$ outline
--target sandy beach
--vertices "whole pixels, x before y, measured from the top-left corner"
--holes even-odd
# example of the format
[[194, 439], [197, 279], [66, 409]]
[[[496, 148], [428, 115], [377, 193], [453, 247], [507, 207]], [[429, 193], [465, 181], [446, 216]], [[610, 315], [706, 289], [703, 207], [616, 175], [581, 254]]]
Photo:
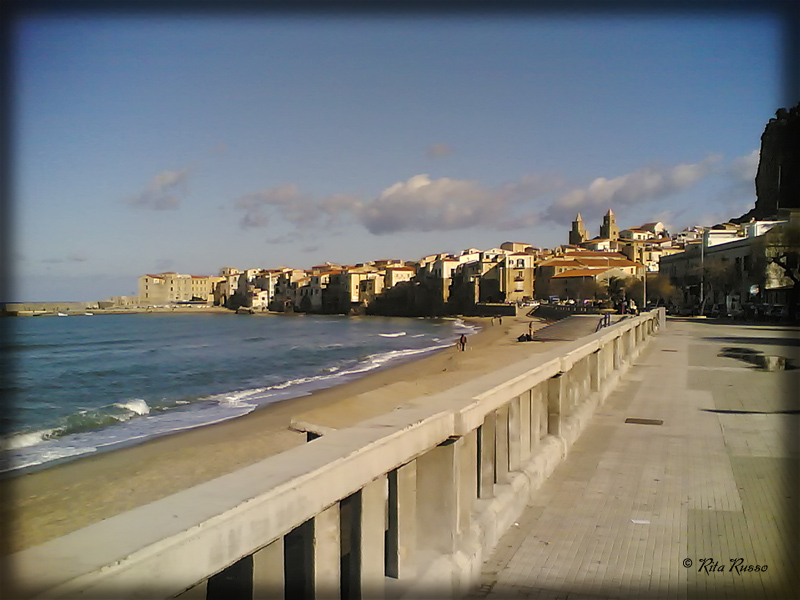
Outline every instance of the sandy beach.
[[292, 418], [316, 410], [335, 413], [339, 424], [354, 423], [369, 417], [352, 399], [405, 381], [403, 394], [422, 396], [438, 392], [536, 353], [551, 349], [556, 342], [517, 343], [516, 337], [528, 331], [528, 324], [533, 321], [535, 330], [544, 325], [540, 320], [525, 317], [504, 317], [501, 325], [486, 318], [469, 320], [483, 328], [470, 338], [464, 353], [454, 346], [417, 360], [374, 372], [360, 379], [305, 396], [273, 404], [240, 418], [163, 437], [133, 446], [82, 458], [41, 470], [13, 477], [5, 482], [11, 513], [5, 552], [16, 552], [42, 543], [93, 523], [215, 478], [306, 442], [305, 434], [289, 429]]

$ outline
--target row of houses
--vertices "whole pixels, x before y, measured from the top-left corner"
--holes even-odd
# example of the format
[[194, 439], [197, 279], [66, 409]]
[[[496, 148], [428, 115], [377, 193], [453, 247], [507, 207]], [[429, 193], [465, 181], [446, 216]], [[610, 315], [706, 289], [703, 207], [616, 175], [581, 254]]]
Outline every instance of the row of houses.
[[555, 294], [568, 296], [589, 279], [598, 282], [607, 281], [609, 277], [643, 277], [645, 267], [616, 252], [601, 252], [566, 246], [546, 251], [520, 242], [506, 242], [499, 247], [486, 250], [470, 248], [456, 254], [437, 254], [425, 256], [415, 262], [396, 260], [380, 260], [354, 265], [322, 264], [306, 270], [283, 267], [271, 269], [251, 269], [223, 268], [217, 276], [199, 276], [168, 272], [140, 276], [138, 284], [138, 303], [143, 306], [159, 306], [181, 304], [204, 304], [263, 311], [329, 313], [363, 312], [372, 310], [389, 314], [443, 314], [455, 312], [469, 312], [469, 307], [483, 303], [520, 304]]
[[[782, 221], [762, 221], [738, 225], [728, 223], [710, 228], [693, 227], [671, 236], [660, 221], [618, 231], [613, 211], [607, 211], [600, 229], [600, 236], [589, 239], [579, 213], [568, 236], [571, 243], [549, 250], [514, 241], [486, 250], [470, 248], [456, 254], [445, 253], [425, 256], [414, 262], [393, 259], [379, 260], [353, 265], [324, 264], [305, 269], [288, 268], [254, 269], [223, 268], [217, 276], [201, 276], [172, 273], [147, 274], [139, 278], [138, 305], [151, 306], [197, 303], [261, 311], [329, 313], [376, 312], [383, 314], [425, 315], [469, 312], [471, 307], [484, 303], [524, 303], [533, 299], [560, 298], [590, 299], [606, 288], [611, 278], [643, 280], [648, 272], [665, 274], [683, 294], [685, 303], [698, 303], [705, 292], [713, 294], [712, 302], [719, 302], [719, 294], [748, 296], [754, 284], [754, 260], [750, 258], [757, 241]], [[736, 294], [711, 276], [700, 283], [697, 273], [718, 261], [730, 261], [739, 272]], [[761, 288], [772, 291], [788, 285], [776, 272]]]

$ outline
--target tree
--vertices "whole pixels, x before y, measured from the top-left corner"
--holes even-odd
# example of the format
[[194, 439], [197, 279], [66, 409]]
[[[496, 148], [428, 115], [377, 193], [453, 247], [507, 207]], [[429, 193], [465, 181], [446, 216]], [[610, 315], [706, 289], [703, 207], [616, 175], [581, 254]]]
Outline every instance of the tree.
[[668, 277], [660, 273], [647, 274], [647, 293], [648, 301], [653, 303], [657, 306], [672, 304], [676, 303], [678, 299], [677, 290]]
[[607, 286], [608, 294], [614, 304], [621, 302], [625, 299], [625, 289], [626, 283], [625, 279], [615, 276], [611, 276], [608, 281]]
[[798, 306], [800, 302], [800, 222], [790, 222], [776, 226], [763, 235], [757, 244], [753, 245], [753, 266], [757, 278], [764, 289], [789, 286], [788, 293], [788, 312], [790, 319], [795, 320], [797, 316]]
[[732, 261], [723, 259], [711, 259], [705, 261], [701, 268], [701, 280], [704, 287], [703, 300], [700, 307], [700, 315], [704, 314], [706, 305], [709, 301], [713, 304], [716, 297], [723, 296], [733, 293], [739, 290], [741, 286], [741, 276]]

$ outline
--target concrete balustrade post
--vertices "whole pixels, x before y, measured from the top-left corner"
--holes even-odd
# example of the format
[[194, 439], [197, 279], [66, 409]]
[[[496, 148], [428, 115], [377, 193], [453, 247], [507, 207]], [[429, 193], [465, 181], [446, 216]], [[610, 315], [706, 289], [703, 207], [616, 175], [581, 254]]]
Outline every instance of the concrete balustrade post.
[[485, 416], [483, 425], [478, 429], [478, 448], [479, 466], [478, 471], [479, 475], [478, 494], [480, 498], [490, 498], [494, 497], [494, 486], [496, 478], [495, 470], [496, 460], [496, 413], [493, 411]]
[[401, 580], [412, 580], [416, 575], [417, 523], [417, 479], [416, 460], [396, 468], [388, 474], [389, 491], [388, 514], [388, 525], [386, 547], [386, 575]]
[[458, 448], [456, 448], [458, 464], [460, 469], [458, 486], [459, 504], [459, 531], [462, 535], [470, 529], [473, 508], [478, 495], [478, 430], [473, 430], [466, 434], [457, 442]]
[[537, 449], [543, 436], [542, 428], [546, 434], [547, 419], [543, 418], [543, 404], [545, 401], [543, 390], [543, 385], [539, 384], [530, 390], [531, 407], [530, 416], [530, 426], [531, 430], [530, 445], [530, 450], [533, 454]]
[[572, 408], [571, 412], [588, 400], [591, 390], [589, 363], [589, 355], [578, 361], [571, 370], [571, 378], [574, 391]]
[[[449, 440], [417, 458], [417, 534], [419, 555], [420, 559], [429, 560], [432, 555], [451, 555], [457, 550], [463, 531], [465, 518], [461, 511], [469, 511], [470, 506], [466, 506], [464, 502], [465, 497], [463, 475], [466, 471], [460, 460], [468, 459], [464, 437], [456, 440]], [[474, 487], [470, 491], [474, 495]]]
[[314, 593], [313, 597], [318, 600], [340, 599], [341, 574], [340, 533], [340, 508], [338, 502], [317, 515], [313, 520], [313, 577]]
[[614, 371], [619, 370], [622, 365], [621, 355], [622, 337], [615, 337], [612, 342], [613, 346], [613, 360], [612, 362]]
[[520, 397], [515, 397], [508, 403], [508, 449], [509, 447], [508, 468], [509, 472], [519, 471], [521, 463], [521, 431], [522, 429], [521, 418]]
[[270, 600], [284, 597], [285, 578], [284, 573], [284, 538], [281, 537], [255, 553], [253, 557], [253, 600]]
[[532, 424], [531, 417], [531, 391], [529, 390], [522, 394], [519, 398], [520, 444], [519, 442], [520, 456], [520, 461], [521, 465], [526, 464], [530, 457], [531, 453]]
[[361, 520], [360, 533], [360, 583], [361, 597], [379, 600], [384, 598], [385, 588], [385, 557], [387, 489], [387, 477], [384, 475], [366, 485], [361, 491], [360, 516]]
[[600, 389], [603, 377], [602, 372], [602, 349], [598, 349], [588, 356], [588, 363], [590, 383], [590, 392], [598, 392]]
[[564, 373], [560, 373], [549, 379], [547, 393], [547, 431], [549, 435], [561, 436], [562, 405], [564, 398]]
[[508, 483], [510, 479], [509, 476], [509, 407], [507, 403], [496, 410], [496, 416], [495, 481], [497, 483]]
[[577, 388], [575, 384], [575, 375], [571, 369], [561, 373], [559, 378], [560, 388], [560, 408], [561, 422], [573, 413], [573, 408], [576, 404]]

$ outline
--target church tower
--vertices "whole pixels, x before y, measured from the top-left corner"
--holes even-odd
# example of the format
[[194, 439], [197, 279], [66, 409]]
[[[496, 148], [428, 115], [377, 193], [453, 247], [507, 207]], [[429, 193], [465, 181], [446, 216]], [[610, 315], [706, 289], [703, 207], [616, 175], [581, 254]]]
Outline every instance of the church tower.
[[600, 237], [606, 239], [615, 240], [619, 240], [619, 231], [616, 223], [616, 219], [614, 214], [610, 208], [603, 218], [603, 222], [600, 229]]
[[588, 239], [588, 234], [580, 214], [578, 212], [575, 219], [572, 223], [572, 228], [569, 234], [569, 245], [580, 245]]

